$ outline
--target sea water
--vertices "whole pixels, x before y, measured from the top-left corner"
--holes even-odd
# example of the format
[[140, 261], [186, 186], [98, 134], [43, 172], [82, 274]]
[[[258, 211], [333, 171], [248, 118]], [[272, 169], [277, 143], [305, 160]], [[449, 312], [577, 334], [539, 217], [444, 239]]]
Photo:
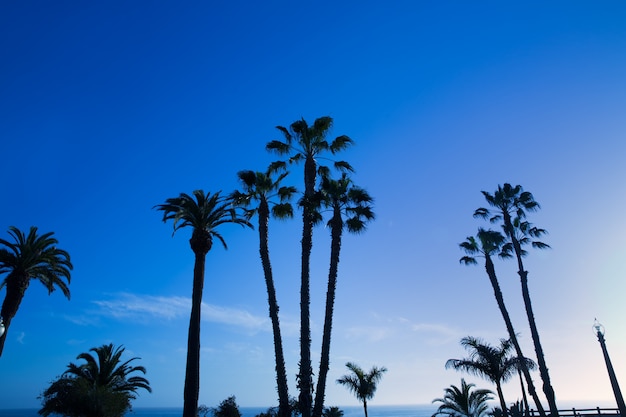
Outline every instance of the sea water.
[[[369, 417], [431, 417], [436, 410], [436, 406], [430, 405], [395, 406], [379, 406], [373, 405], [368, 407], [368, 413]], [[182, 416], [182, 408], [173, 407], [171, 408], [135, 408], [125, 416], [127, 417], [178, 417]], [[0, 417], [40, 417], [37, 412], [37, 409], [17, 409], [13, 410], [0, 410]], [[259, 414], [267, 411], [268, 407], [239, 407], [242, 417], [255, 417]], [[364, 417], [363, 407], [357, 406], [347, 406], [345, 407], [339, 407], [344, 413], [344, 417]]]

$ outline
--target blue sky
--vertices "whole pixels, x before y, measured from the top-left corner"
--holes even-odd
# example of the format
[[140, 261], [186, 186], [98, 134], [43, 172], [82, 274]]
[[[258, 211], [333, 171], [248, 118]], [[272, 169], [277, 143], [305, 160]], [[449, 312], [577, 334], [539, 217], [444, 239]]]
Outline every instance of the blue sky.
[[[0, 408], [40, 406], [36, 397], [80, 353], [105, 343], [121, 344], [147, 368], [154, 394], [142, 394], [134, 406], [181, 406], [193, 262], [188, 230], [173, 234], [152, 206], [197, 188], [227, 193], [238, 187], [236, 173], [243, 169], [263, 170], [275, 157], [263, 150], [268, 141], [281, 138], [274, 126], [327, 115], [334, 118], [333, 136], [348, 134], [357, 144], [342, 155], [357, 169], [353, 180], [374, 195], [377, 219], [363, 236], [345, 236], [340, 266], [327, 405], [353, 405], [357, 401], [333, 381], [343, 374], [348, 359], [368, 368], [375, 364], [389, 368], [372, 404], [427, 404], [464, 375], [444, 369], [445, 360], [465, 355], [458, 341], [469, 334], [494, 343], [507, 334], [482, 267], [461, 266], [458, 244], [485, 224], [471, 217], [475, 208], [485, 205], [480, 190], [492, 191], [505, 182], [523, 185], [543, 206], [530, 220], [547, 231], [551, 250], [529, 254], [527, 265], [536, 316], [558, 403], [566, 407], [578, 400], [611, 405], [612, 394], [592, 324], [595, 316], [607, 327], [606, 338], [618, 378], [626, 378], [625, 274], [626, 134], [626, 6], [621, 2], [395, 2], [163, 2], [20, 2], [0, 5], [0, 124], [3, 188], [0, 197], [0, 234], [12, 226], [53, 231], [74, 262], [70, 302], [33, 282], [12, 324], [0, 365]], [[201, 404], [214, 405], [233, 394], [242, 406], [275, 405], [272, 338], [255, 232], [228, 225], [221, 229], [230, 249], [215, 248], [208, 254], [202, 327]], [[270, 243], [284, 335], [292, 395], [298, 359], [300, 223], [296, 221], [270, 224]], [[329, 252], [329, 232], [320, 226], [314, 233], [312, 295], [313, 361], [318, 363]], [[513, 262], [495, 265], [526, 355], [534, 355]], [[510, 402], [520, 397], [513, 382], [505, 388]], [[300, 166], [288, 178], [299, 186]], [[488, 389], [489, 383], [465, 377]]]

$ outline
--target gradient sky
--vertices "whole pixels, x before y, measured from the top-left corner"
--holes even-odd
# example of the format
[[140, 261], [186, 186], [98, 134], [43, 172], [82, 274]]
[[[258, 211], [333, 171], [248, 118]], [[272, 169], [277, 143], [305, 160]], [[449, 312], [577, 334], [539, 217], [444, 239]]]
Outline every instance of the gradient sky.
[[[576, 401], [613, 405], [611, 389], [592, 325], [595, 316], [605, 325], [607, 342], [618, 377], [626, 384], [626, 222], [623, 211], [626, 206], [626, 3], [619, 1], [500, 2], [433, 1], [247, 2], [234, 0], [205, 2], [127, 1], [87, 2], [3, 2], [0, 6], [0, 118], [1, 152], [0, 234], [6, 239], [8, 226], [53, 231], [74, 262], [70, 301], [34, 282], [13, 321], [0, 364], [0, 408], [39, 407], [38, 395], [79, 353], [106, 343], [121, 344], [147, 368], [154, 394], [143, 393], [133, 406], [181, 406], [193, 263], [188, 230], [175, 234], [152, 206], [195, 188], [228, 193], [237, 188], [237, 170], [262, 170], [275, 158], [263, 149], [268, 141], [281, 138], [275, 126], [330, 115], [335, 121], [331, 137], [348, 134], [357, 144], [341, 156], [356, 168], [354, 181], [374, 195], [377, 219], [365, 234], [345, 237], [339, 273], [327, 405], [357, 405], [347, 390], [335, 384], [347, 361], [389, 368], [372, 404], [427, 404], [462, 377], [490, 389], [489, 383], [443, 368], [447, 359], [465, 356], [458, 340], [472, 334], [495, 344], [507, 334], [483, 268], [461, 266], [458, 244], [486, 223], [472, 218], [473, 209], [485, 205], [481, 190], [493, 192], [501, 183], [522, 184], [543, 207], [528, 220], [548, 230], [549, 251], [531, 252], [526, 262], [538, 326], [558, 403], [564, 407]], [[213, 406], [232, 394], [243, 407], [276, 405], [272, 339], [256, 233], [227, 224], [221, 229], [230, 249], [215, 246], [208, 255], [204, 298], [200, 403]], [[300, 221], [270, 224], [270, 240], [292, 396], [298, 364]], [[313, 363], [318, 367], [329, 251], [329, 231], [321, 227], [315, 229], [312, 270]], [[534, 356], [514, 262], [495, 264], [526, 356]], [[518, 385], [510, 382], [505, 389], [509, 403], [519, 398]], [[300, 186], [300, 166], [288, 178]]]

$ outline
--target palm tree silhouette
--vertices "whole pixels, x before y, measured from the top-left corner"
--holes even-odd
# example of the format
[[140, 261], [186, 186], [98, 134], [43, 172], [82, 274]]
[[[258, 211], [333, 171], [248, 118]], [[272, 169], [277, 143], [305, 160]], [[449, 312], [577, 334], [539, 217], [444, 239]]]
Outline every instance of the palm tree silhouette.
[[230, 223], [251, 227], [249, 222], [238, 214], [230, 199], [222, 197], [218, 191], [212, 195], [201, 190], [195, 190], [193, 196], [183, 193], [178, 197], [167, 199], [165, 203], [154, 207], [163, 213], [163, 222], [173, 220], [174, 233], [181, 228], [192, 227], [192, 235], [189, 241], [195, 256], [192, 298], [192, 305], [190, 319], [184, 392], [184, 400], [183, 417], [196, 417], [198, 405], [200, 372], [200, 326], [202, 295], [204, 282], [206, 256], [212, 247], [214, 238], [218, 239], [226, 250], [227, 244], [217, 229], [221, 224]]
[[502, 383], [508, 381], [522, 367], [522, 361], [527, 369], [533, 369], [537, 366], [531, 359], [517, 356], [512, 356], [511, 352], [514, 347], [510, 339], [500, 339], [500, 346], [492, 346], [477, 338], [469, 336], [461, 339], [461, 345], [471, 352], [469, 358], [459, 359], [451, 359], [447, 361], [445, 367], [464, 371], [484, 378], [495, 384], [501, 407], [504, 416], [507, 416], [507, 407], [502, 390]]
[[[503, 295], [496, 274], [492, 256], [499, 256], [503, 258], [507, 258], [511, 256], [510, 251], [505, 238], [501, 233], [491, 230], [487, 230], [479, 228], [476, 237], [471, 236], [459, 245], [467, 254], [460, 259], [460, 262], [469, 265], [474, 265], [478, 263], [476, 257], [483, 257], [485, 260], [485, 269], [491, 283], [498, 306], [505, 323], [509, 337], [514, 347], [518, 357], [524, 357], [520, 345], [509, 314], [505, 304]], [[521, 370], [527, 382], [528, 390], [534, 401], [540, 416], [545, 416], [545, 412], [538, 396], [528, 368], [526, 368], [524, 361], [521, 365]]]
[[[272, 165], [266, 172], [240, 171], [238, 175], [244, 191], [235, 191], [231, 196], [233, 202], [246, 210], [246, 217], [250, 219], [257, 213], [258, 217], [259, 249], [268, 295], [269, 315], [272, 323], [277, 377], [277, 388], [279, 400], [278, 417], [290, 417], [291, 411], [289, 400], [288, 386], [278, 312], [279, 310], [270, 259], [268, 241], [268, 226], [270, 215], [279, 219], [292, 218], [293, 210], [289, 200], [296, 191], [295, 187], [280, 186], [281, 182], [289, 173], [285, 172], [275, 178], [273, 177], [276, 166]], [[280, 202], [276, 203], [272, 202], [273, 197], [278, 197]], [[257, 206], [248, 208], [256, 202]]]
[[365, 231], [368, 222], [375, 218], [371, 205], [374, 199], [363, 189], [353, 185], [351, 179], [344, 173], [340, 179], [334, 180], [326, 177], [322, 178], [321, 195], [322, 205], [332, 211], [332, 216], [327, 224], [331, 232], [331, 252], [326, 301], [325, 315], [318, 380], [313, 411], [313, 417], [321, 417], [323, 412], [325, 391], [328, 372], [333, 314], [343, 229], [347, 228], [348, 232], [357, 234]]
[[363, 403], [365, 417], [368, 417], [367, 404], [367, 400], [372, 399], [376, 391], [378, 382], [382, 379], [383, 374], [388, 370], [384, 367], [379, 368], [375, 366], [367, 373], [357, 365], [349, 361], [346, 366], [351, 372], [351, 374], [345, 375], [338, 379], [337, 383], [346, 387]]
[[113, 416], [121, 417], [131, 408], [130, 400], [136, 398], [136, 394], [139, 389], [144, 389], [151, 393], [149, 381], [142, 376], [130, 375], [137, 372], [145, 374], [147, 370], [142, 366], [132, 366], [130, 363], [140, 358], [134, 357], [122, 363], [121, 357], [125, 349], [122, 347], [114, 348], [113, 343], [89, 350], [96, 353], [96, 358], [88, 353], [81, 353], [77, 358], [87, 362], [79, 365], [70, 363], [62, 376], [55, 381], [51, 385], [42, 395], [43, 405], [39, 413], [45, 417], [51, 414], [68, 415]]
[[70, 272], [73, 268], [68, 252], [56, 247], [58, 243], [52, 232], [39, 235], [37, 227], [31, 227], [27, 236], [18, 228], [11, 226], [8, 231], [14, 241], [0, 240], [0, 268], [0, 275], [6, 274], [0, 285], [0, 289], [6, 286], [6, 294], [0, 312], [0, 320], [4, 322], [5, 332], [0, 338], [0, 357], [2, 354], [7, 334], [12, 320], [16, 314], [32, 278], [44, 284], [50, 294], [58, 287], [68, 300], [70, 296], [69, 284], [71, 277]]
[[481, 191], [489, 205], [496, 210], [493, 214], [486, 208], [478, 208], [473, 216], [488, 219], [492, 223], [501, 222], [505, 233], [508, 238], [516, 257], [522, 290], [523, 299], [536, 354], [538, 366], [543, 383], [543, 390], [548, 402], [552, 417], [558, 417], [558, 409], [556, 404], [555, 395], [550, 379], [533, 311], [528, 285], [528, 272], [524, 268], [522, 259], [526, 254], [521, 245], [530, 243], [533, 247], [541, 249], [550, 248], [546, 243], [530, 240], [546, 233], [544, 229], [534, 227], [524, 220], [527, 212], [537, 211], [540, 207], [530, 192], [524, 191], [521, 185], [512, 186], [506, 182], [496, 190], [493, 195], [485, 191]]
[[[301, 297], [300, 301], [301, 309], [300, 356], [298, 378], [298, 386], [300, 391], [298, 401], [302, 417], [311, 417], [313, 385], [311, 359], [310, 302], [310, 258], [312, 247], [312, 232], [314, 224], [320, 219], [315, 206], [315, 189], [318, 172], [329, 173], [329, 168], [325, 166], [318, 166], [316, 158], [327, 152], [334, 154], [346, 148], [352, 144], [352, 140], [346, 136], [339, 136], [329, 143], [326, 138], [332, 126], [333, 120], [330, 116], [317, 118], [311, 126], [303, 119], [293, 122], [288, 129], [277, 125], [277, 129], [284, 135], [284, 141], [274, 140], [265, 145], [267, 150], [282, 155], [292, 154], [288, 160], [289, 164], [304, 161], [304, 194], [300, 202], [303, 209], [303, 229], [301, 243], [302, 250], [301, 259]], [[333, 163], [336, 169], [344, 171], [352, 171], [351, 165], [344, 161], [338, 161]]]
[[445, 392], [444, 397], [434, 399], [432, 403], [440, 402], [441, 404], [432, 417], [442, 415], [452, 417], [482, 417], [487, 415], [489, 407], [488, 401], [493, 399], [491, 391], [486, 389], [476, 389], [472, 391], [475, 384], [467, 384], [465, 380], [461, 378], [461, 388], [452, 385], [444, 390]]

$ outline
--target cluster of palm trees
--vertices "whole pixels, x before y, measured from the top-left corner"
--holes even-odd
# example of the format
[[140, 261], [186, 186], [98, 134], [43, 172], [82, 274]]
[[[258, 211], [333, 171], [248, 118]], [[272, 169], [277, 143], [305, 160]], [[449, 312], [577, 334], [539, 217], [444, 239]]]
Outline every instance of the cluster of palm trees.
[[[302, 212], [300, 316], [300, 357], [297, 381], [299, 393], [297, 402], [299, 411], [303, 417], [322, 417], [329, 362], [333, 314], [343, 229], [356, 234], [364, 231], [368, 222], [374, 219], [371, 197], [364, 189], [354, 185], [349, 175], [354, 170], [346, 161], [333, 161], [332, 168], [318, 162], [349, 147], [354, 142], [347, 136], [338, 136], [330, 142], [327, 138], [333, 123], [332, 117], [318, 117], [311, 126], [303, 119], [295, 121], [289, 127], [277, 126], [284, 139], [271, 141], [265, 146], [268, 151], [289, 158], [271, 163], [265, 171], [244, 170], [238, 173], [242, 188], [228, 195], [206, 193], [201, 190], [194, 191], [192, 195], [182, 194], [155, 207], [163, 213], [163, 221], [173, 221], [174, 231], [184, 227], [192, 228], [190, 243], [195, 259], [192, 304], [188, 338], [188, 350], [185, 381], [183, 417], [196, 417], [199, 393], [200, 313], [206, 256], [215, 237], [226, 247], [226, 243], [217, 228], [226, 222], [252, 227], [250, 221], [256, 215], [258, 219], [259, 249], [268, 296], [269, 312], [273, 331], [276, 366], [276, 375], [280, 417], [290, 417], [293, 408], [290, 400], [280, 328], [279, 311], [269, 252], [269, 218], [285, 219], [293, 217], [294, 209], [290, 202], [297, 191], [296, 187], [282, 185], [282, 181], [288, 176], [288, 166], [304, 162], [304, 186], [298, 205]], [[318, 380], [314, 387], [311, 355], [310, 300], [310, 262], [314, 226], [322, 222], [325, 211], [330, 213], [327, 225], [331, 234], [330, 266]], [[343, 173], [339, 178], [333, 178], [333, 170]]]
[[[469, 357], [461, 359], [451, 359], [446, 362], [445, 367], [463, 371], [483, 378], [495, 384], [502, 414], [506, 417], [508, 408], [504, 396], [502, 389], [502, 383], [506, 382], [518, 373], [521, 378], [521, 370], [524, 368], [532, 370], [536, 369], [536, 365], [534, 361], [528, 358], [520, 357], [512, 354], [513, 346], [510, 339], [501, 339], [499, 346], [493, 346], [476, 337], [469, 336], [461, 339], [461, 345], [469, 351]], [[524, 386], [522, 382], [522, 393], [526, 409], [528, 409], [528, 404], [526, 399]], [[478, 417], [476, 416], [468, 415], [467, 417]]]
[[[521, 282], [522, 296], [536, 355], [538, 368], [543, 382], [543, 389], [552, 417], [558, 417], [558, 411], [533, 311], [528, 284], [528, 271], [524, 268], [523, 259], [527, 254], [525, 247], [529, 245], [534, 248], [543, 249], [550, 247], [538, 239], [547, 232], [527, 222], [527, 213], [537, 211], [540, 207], [531, 193], [523, 190], [522, 186], [505, 183], [499, 186], [493, 194], [486, 191], [481, 191], [491, 209], [480, 207], [474, 213], [474, 217], [488, 219], [490, 223], [500, 224], [502, 231], [480, 228], [475, 236], [469, 237], [459, 246], [468, 254], [461, 258], [461, 262], [467, 264], [477, 264], [477, 257], [484, 258], [485, 268], [494, 292], [495, 297], [506, 326], [510, 342], [514, 346], [517, 358], [524, 358], [511, 318], [506, 307], [495, 269], [493, 258], [498, 257], [505, 259], [514, 257], [517, 261], [518, 273]], [[525, 379], [530, 394], [540, 415], [545, 417], [545, 412], [535, 389], [529, 370], [529, 362], [520, 360], [520, 369]]]
[[[195, 257], [184, 391], [184, 417], [197, 417], [200, 380], [200, 321], [206, 257], [216, 239], [226, 248], [226, 242], [218, 229], [224, 224], [229, 223], [252, 228], [251, 220], [257, 215], [260, 257], [267, 290], [269, 314], [272, 325], [275, 354], [279, 417], [290, 417], [294, 403], [289, 395], [279, 318], [279, 309], [269, 253], [269, 218], [286, 219], [294, 216], [291, 200], [298, 192], [296, 187], [281, 184], [289, 174], [288, 166], [304, 162], [304, 186], [297, 204], [302, 212], [300, 316], [300, 358], [297, 379], [298, 390], [297, 407], [303, 417], [322, 417], [329, 362], [333, 315], [343, 231], [361, 233], [374, 218], [371, 197], [364, 189], [354, 185], [350, 176], [353, 169], [346, 161], [333, 161], [332, 168], [318, 162], [349, 147], [354, 142], [346, 135], [327, 140], [333, 122], [331, 117], [320, 117], [311, 126], [303, 118], [286, 127], [277, 126], [284, 139], [268, 142], [266, 150], [289, 158], [274, 162], [264, 171], [243, 170], [238, 173], [241, 189], [225, 195], [198, 190], [169, 199], [154, 207], [163, 213], [163, 222], [172, 221], [174, 232], [182, 228], [192, 228], [190, 245]], [[495, 271], [493, 257], [516, 258], [525, 308], [545, 394], [552, 417], [559, 416], [532, 308], [528, 285], [528, 273], [523, 263], [527, 245], [541, 249], [550, 247], [537, 239], [547, 232], [526, 221], [527, 214], [540, 208], [531, 194], [518, 185], [503, 184], [494, 193], [482, 192], [491, 209], [478, 208], [473, 215], [501, 225], [503, 232], [482, 228], [459, 246], [467, 253], [460, 261], [466, 264], [477, 264], [477, 256], [482, 258], [509, 336], [497, 349], [474, 338], [464, 338], [461, 344], [474, 350], [469, 360], [451, 360], [445, 365], [486, 376], [495, 383], [503, 412], [506, 408], [500, 385], [516, 369], [524, 376], [528, 390], [540, 415], [546, 416], [530, 375], [535, 363], [523, 355]], [[10, 240], [0, 239], [0, 275], [4, 275], [0, 288], [6, 288], [6, 293], [0, 312], [5, 331], [0, 336], [0, 357], [11, 322], [32, 279], [40, 281], [51, 293], [58, 288], [68, 299], [72, 266], [69, 254], [58, 247], [52, 232], [40, 234], [35, 226], [27, 234], [12, 226], [9, 230]], [[331, 236], [330, 261], [320, 361], [317, 384], [313, 384], [310, 317], [310, 261], [314, 226], [323, 221], [325, 212], [329, 213], [327, 223]], [[86, 370], [95, 363], [87, 353], [83, 355], [89, 366], [72, 367], [50, 389], [79, 380], [66, 377]], [[102, 352], [119, 359], [120, 350], [113, 352], [111, 345], [96, 350], [102, 363]], [[461, 390], [451, 388], [447, 395], [465, 394], [472, 386], [462, 382]], [[356, 365], [348, 363], [348, 367], [357, 377], [366, 375]], [[139, 387], [150, 390], [146, 380], [139, 379]], [[351, 378], [337, 381], [351, 388]], [[374, 369], [378, 379], [386, 369]], [[516, 351], [514, 357], [507, 356], [512, 348]], [[333, 178], [333, 171], [339, 171], [341, 176]], [[145, 372], [140, 366], [130, 370]], [[477, 397], [487, 398], [484, 392]], [[495, 364], [501, 367], [488, 368]]]

